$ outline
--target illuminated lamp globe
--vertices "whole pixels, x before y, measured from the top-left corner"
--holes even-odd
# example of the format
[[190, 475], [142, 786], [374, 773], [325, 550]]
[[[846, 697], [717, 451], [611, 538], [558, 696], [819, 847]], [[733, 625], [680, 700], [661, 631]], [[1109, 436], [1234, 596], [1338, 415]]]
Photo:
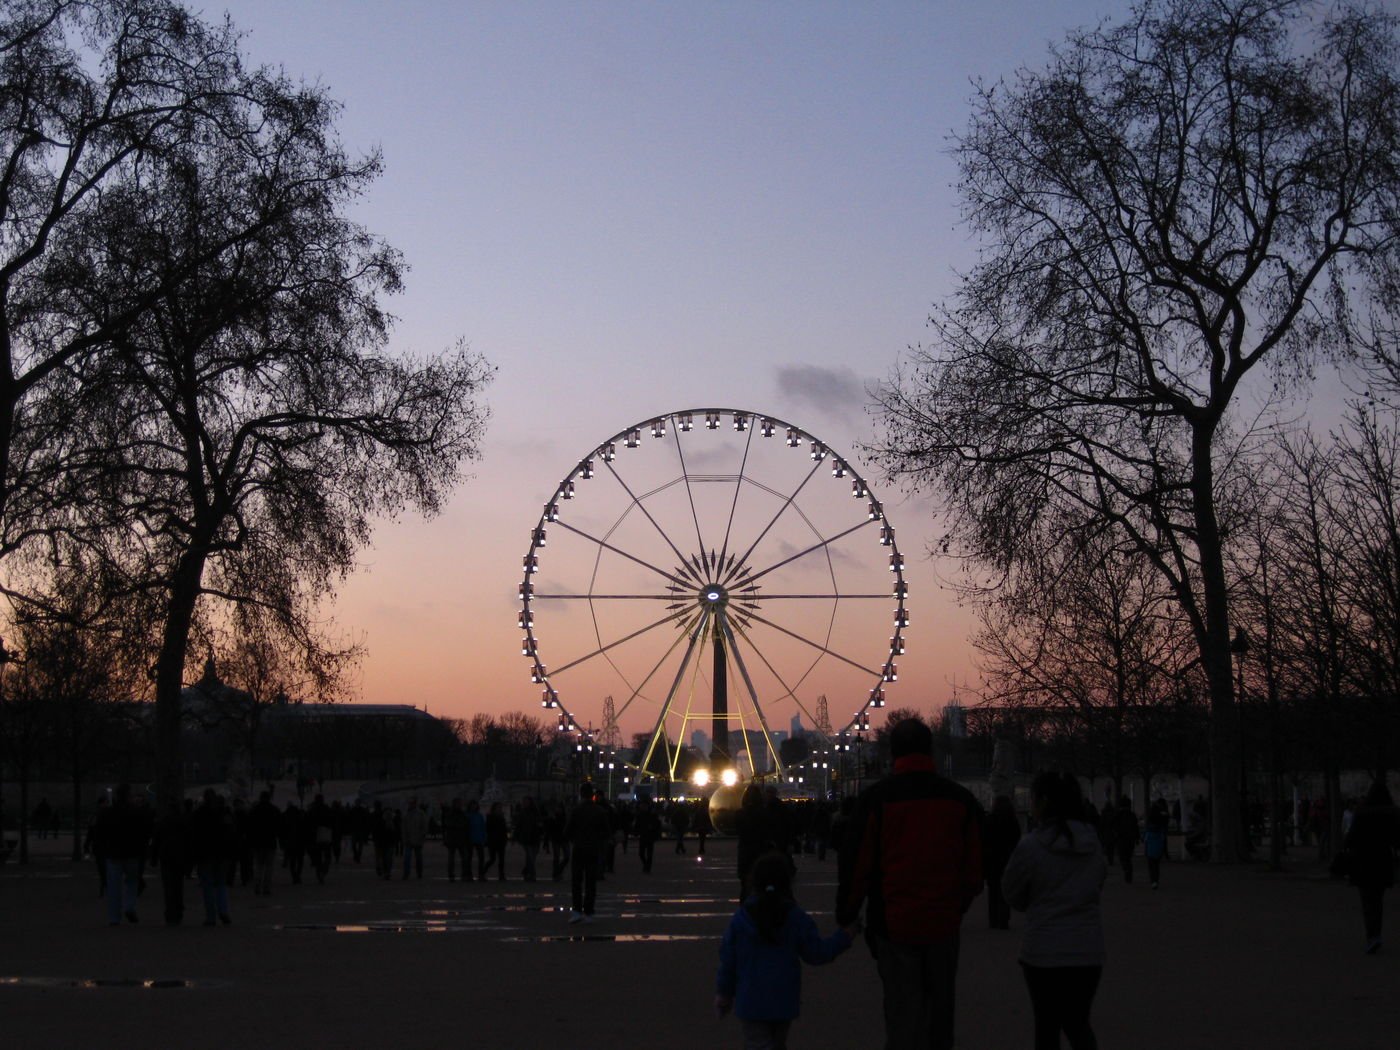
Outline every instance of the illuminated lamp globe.
[[692, 773], [691, 782], [695, 787], [704, 787], [708, 785], [710, 781], [710, 773], [708, 769], [702, 767], [697, 769]]

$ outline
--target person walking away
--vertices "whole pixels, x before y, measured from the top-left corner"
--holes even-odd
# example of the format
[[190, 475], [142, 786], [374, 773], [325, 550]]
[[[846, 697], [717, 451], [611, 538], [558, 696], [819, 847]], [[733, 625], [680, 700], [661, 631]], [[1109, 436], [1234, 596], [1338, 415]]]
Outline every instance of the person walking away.
[[594, 801], [594, 787], [590, 784], [583, 784], [580, 790], [580, 801], [569, 816], [567, 830], [571, 848], [571, 879], [572, 905], [569, 923], [591, 922], [595, 911], [597, 882], [605, 845], [611, 831], [606, 812]]
[[1164, 806], [1159, 809], [1155, 807], [1149, 811], [1144, 827], [1143, 838], [1144, 856], [1146, 860], [1151, 888], [1155, 890], [1159, 888], [1162, 861], [1166, 853], [1168, 833], [1168, 812]]
[[104, 815], [111, 803], [105, 793], [97, 797], [93, 817], [88, 824], [83, 845], [83, 853], [92, 858], [97, 869], [99, 881], [99, 890], [98, 897], [105, 900], [107, 892], [107, 856], [108, 844], [99, 839], [100, 829], [104, 827]]
[[984, 865], [988, 896], [989, 925], [991, 929], [1009, 929], [1010, 906], [1001, 890], [1001, 878], [1010, 855], [1020, 841], [1022, 829], [1011, 799], [1005, 795], [998, 795], [994, 800], [987, 821], [984, 837]]
[[270, 895], [273, 866], [276, 858], [280, 814], [271, 800], [271, 792], [266, 790], [260, 793], [258, 802], [250, 810], [248, 820], [248, 838], [253, 852], [254, 870], [254, 895]]
[[1344, 845], [1343, 853], [1350, 880], [1358, 889], [1361, 901], [1366, 940], [1365, 952], [1372, 955], [1381, 949], [1384, 892], [1395, 883], [1396, 854], [1400, 847], [1400, 815], [1383, 780], [1378, 779], [1372, 784], [1362, 805], [1357, 812]]
[[332, 857], [334, 832], [331, 811], [322, 794], [316, 794], [311, 805], [306, 809], [305, 822], [307, 829], [306, 844], [318, 884], [324, 884]]
[[662, 830], [660, 819], [651, 800], [644, 798], [639, 804], [634, 823], [638, 846], [638, 855], [643, 873], [651, 873], [653, 864], [656, 843], [661, 836]]
[[542, 828], [539, 812], [533, 799], [527, 796], [522, 801], [521, 805], [514, 815], [514, 837], [523, 849], [522, 878], [529, 883], [537, 880], [537, 860], [542, 834]]
[[381, 801], [376, 800], [371, 811], [371, 839], [374, 851], [376, 877], [382, 879], [392, 879], [395, 834], [391, 814]]
[[505, 868], [505, 852], [509, 837], [508, 825], [500, 802], [493, 802], [485, 818], [485, 827], [487, 858], [480, 875], [484, 880], [486, 871], [495, 866], [499, 880], [504, 881], [506, 877]]
[[1133, 859], [1141, 834], [1138, 820], [1132, 808], [1131, 800], [1126, 796], [1121, 796], [1111, 822], [1111, 832], [1125, 883], [1133, 882], [1134, 867]]
[[697, 839], [697, 856], [704, 857], [706, 850], [706, 840], [713, 830], [707, 803], [703, 799], [695, 803], [692, 825]]
[[348, 819], [351, 842], [352, 859], [358, 865], [361, 861], [365, 845], [369, 842], [372, 832], [372, 821], [370, 811], [366, 809], [362, 800], [357, 799], [350, 811]]
[[753, 867], [755, 891], [734, 914], [722, 940], [716, 984], [715, 1009], [723, 1017], [732, 1008], [742, 1024], [745, 1050], [785, 1050], [789, 1028], [800, 1011], [801, 962], [819, 966], [830, 962], [849, 948], [859, 925], [840, 929], [823, 939], [814, 920], [792, 898], [792, 861], [785, 854], [774, 852], [763, 855]]
[[551, 873], [553, 881], [560, 881], [569, 863], [567, 827], [567, 813], [562, 803], [557, 800], [552, 803], [545, 824], [545, 834], [551, 850]]
[[675, 836], [675, 847], [674, 852], [678, 855], [685, 855], [687, 851], [684, 844], [685, 836], [689, 828], [690, 818], [688, 808], [682, 803], [673, 803], [671, 808], [670, 819], [673, 832]]
[[983, 886], [981, 808], [968, 790], [935, 772], [932, 731], [920, 719], [912, 718], [897, 723], [888, 735], [895, 771], [860, 795], [850, 836], [854, 851], [839, 864], [836, 920], [842, 927], [854, 924], [867, 901], [866, 928], [883, 987], [883, 1008], [888, 1050], [948, 1050], [953, 1046], [957, 962], [962, 917]]
[[1032, 784], [1032, 806], [1037, 828], [1022, 838], [1008, 861], [1002, 880], [1004, 894], [1013, 908], [1026, 912], [1026, 924], [1019, 959], [1032, 1003], [1035, 1050], [1058, 1050], [1062, 1030], [1073, 1050], [1096, 1050], [1097, 1043], [1088, 1018], [1104, 964], [1104, 941], [1099, 900], [1109, 867], [1091, 827], [1080, 819], [1082, 799], [1078, 781], [1069, 774], [1041, 773]]
[[485, 852], [487, 838], [485, 816], [481, 813], [478, 800], [472, 799], [467, 802], [467, 852], [465, 880], [470, 882], [472, 878], [471, 872], [474, 860], [478, 879], [485, 879], [486, 856]]
[[115, 789], [113, 802], [101, 816], [102, 824], [94, 835], [107, 861], [107, 916], [109, 925], [119, 925], [123, 916], [131, 923], [137, 923], [137, 900], [145, 854], [150, 835], [144, 815], [132, 799], [130, 785], [123, 783]]
[[234, 858], [236, 847], [232, 814], [221, 797], [211, 788], [206, 788], [200, 805], [195, 811], [191, 820], [190, 838], [204, 905], [206, 927], [231, 923], [228, 893], [228, 877], [230, 861]]
[[402, 819], [401, 833], [403, 845], [403, 878], [408, 879], [411, 868], [420, 880], [423, 875], [423, 848], [426, 841], [428, 826], [428, 815], [425, 809], [420, 806], [416, 797], [410, 797]]
[[304, 866], [306, 847], [306, 827], [303, 813], [296, 803], [289, 800], [282, 814], [280, 833], [283, 856], [292, 884], [300, 884]]
[[465, 881], [471, 881], [470, 860], [467, 851], [467, 814], [463, 807], [461, 796], [452, 798], [451, 803], [444, 807], [441, 819], [443, 844], [447, 852], [447, 866], [449, 881], [456, 881], [456, 866], [459, 859], [462, 863]]

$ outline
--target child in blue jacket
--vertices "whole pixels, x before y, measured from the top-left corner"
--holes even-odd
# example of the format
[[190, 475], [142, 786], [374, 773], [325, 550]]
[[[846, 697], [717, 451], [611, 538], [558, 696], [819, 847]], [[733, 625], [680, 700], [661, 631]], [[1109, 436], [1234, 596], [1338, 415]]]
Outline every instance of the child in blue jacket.
[[850, 946], [858, 925], [840, 929], [823, 939], [814, 920], [792, 900], [792, 861], [784, 854], [775, 852], [762, 855], [751, 868], [750, 881], [753, 891], [733, 917], [721, 944], [715, 1006], [721, 1017], [732, 1007], [742, 1023], [745, 1050], [785, 1050], [788, 1029], [800, 1010], [801, 961], [816, 965], [828, 963]]

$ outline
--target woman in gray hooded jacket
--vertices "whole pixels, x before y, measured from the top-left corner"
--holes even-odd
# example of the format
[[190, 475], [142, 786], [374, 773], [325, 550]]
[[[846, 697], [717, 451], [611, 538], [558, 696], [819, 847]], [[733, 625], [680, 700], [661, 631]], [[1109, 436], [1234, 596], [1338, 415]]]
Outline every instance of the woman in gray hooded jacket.
[[1082, 820], [1082, 796], [1077, 779], [1067, 774], [1044, 772], [1032, 784], [1032, 810], [1036, 829], [1023, 836], [1009, 859], [1001, 883], [1008, 904], [1027, 915], [1020, 959], [1033, 1006], [1036, 1050], [1058, 1050], [1062, 1030], [1074, 1050], [1096, 1050], [1097, 1043], [1088, 1019], [1104, 962], [1104, 941], [1100, 910], [1100, 896], [1108, 868], [1094, 830]]

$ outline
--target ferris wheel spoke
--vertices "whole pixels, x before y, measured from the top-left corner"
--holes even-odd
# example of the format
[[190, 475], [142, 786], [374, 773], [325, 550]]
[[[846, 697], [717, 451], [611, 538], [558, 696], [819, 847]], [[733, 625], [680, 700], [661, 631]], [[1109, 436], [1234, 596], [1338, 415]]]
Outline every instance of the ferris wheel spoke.
[[735, 481], [735, 488], [719, 556], [718, 565], [723, 566], [728, 552], [730, 538], [740, 493], [742, 486], [754, 432], [753, 428], [749, 427], [738, 474]]
[[[794, 686], [789, 685], [784, 677], [764, 654], [759, 646], [754, 644], [753, 640], [741, 626], [739, 633], [783, 689], [783, 695], [791, 699], [800, 712], [808, 717], [815, 726], [817, 720], [802, 702], [799, 697]], [[738, 645], [735, 646], [736, 659], [738, 659]]]
[[[674, 553], [681, 564], [687, 564], [686, 558], [677, 547], [669, 535], [662, 527], [617, 471], [610, 461], [605, 460], [604, 464], [635, 505], [653, 526], [661, 537]], [[676, 578], [667, 573], [668, 578]]]
[[[571, 525], [559, 519], [556, 524], [597, 545], [602, 548], [634, 562], [664, 578], [680, 585], [689, 587], [691, 582], [668, 570], [658, 567], [647, 561]], [[671, 549], [675, 550], [674, 544]]]
[[[872, 524], [872, 519], [867, 518], [852, 526], [805, 549], [744, 578], [745, 584], [749, 584], [786, 565], [812, 554], [826, 549], [838, 541]], [[881, 595], [882, 598], [890, 595]]]
[[797, 497], [821, 467], [821, 462], [816, 462], [801, 482], [784, 501], [772, 518], [740, 558], [735, 562], [735, 566], [727, 575], [726, 580], [732, 579], [745, 564], [758, 545], [784, 514], [794, 503]]
[[750, 618], [815, 649], [822, 653], [872, 676], [877, 676], [881, 674], [880, 670], [867, 667], [831, 649], [826, 645], [816, 642], [767, 619], [755, 612], [749, 611], [744, 614]]
[[695, 528], [697, 543], [697, 547], [703, 559], [705, 550], [705, 544], [690, 478], [686, 465], [681, 436], [682, 431], [677, 427], [675, 429], [677, 453]]
[[617, 647], [644, 635], [657, 628], [671, 623], [687, 615], [692, 609], [686, 608], [651, 623], [617, 640], [604, 645], [557, 668], [550, 672], [551, 676], [557, 676], [594, 658], [602, 655]]
[[[782, 760], [773, 744], [771, 731], [751, 677], [735, 639], [735, 636], [726, 619], [721, 623], [727, 644], [728, 655], [732, 657], [741, 674], [752, 705], [778, 772], [782, 772]], [[752, 755], [750, 759], [752, 766]]]
[[[679, 646], [681, 642], [685, 640], [695, 625], [695, 620], [684, 623], [682, 630], [653, 666], [646, 676], [632, 689], [631, 694], [621, 707], [616, 713], [616, 718], [620, 719], [639, 697], [642, 691]], [[697, 619], [703, 614], [697, 610], [695, 614]]]
[[704, 627], [709, 623], [709, 613], [702, 614], [690, 634], [686, 650], [661, 707], [641, 764], [642, 769], [648, 769], [658, 739], [664, 731], [666, 717], [669, 712], [677, 690], [698, 644], [704, 633]]
[[531, 596], [534, 601], [543, 600], [574, 601], [615, 600], [664, 601], [674, 602], [684, 600], [675, 594], [607, 594], [585, 593], [536, 593]]
[[738, 599], [744, 602], [759, 602], [775, 600], [798, 599], [833, 599], [837, 600], [858, 599], [874, 599], [891, 600], [891, 592], [873, 593], [842, 593], [836, 592], [826, 593], [784, 594], [746, 593], [743, 589], [734, 592]]

